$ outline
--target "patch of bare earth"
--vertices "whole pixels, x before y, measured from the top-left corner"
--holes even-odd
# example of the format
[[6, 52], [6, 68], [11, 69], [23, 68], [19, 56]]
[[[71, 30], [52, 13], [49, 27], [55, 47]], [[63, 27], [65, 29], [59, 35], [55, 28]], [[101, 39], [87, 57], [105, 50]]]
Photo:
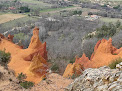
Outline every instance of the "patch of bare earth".
[[71, 79], [64, 78], [60, 75], [55, 73], [52, 73], [48, 75], [47, 79], [42, 81], [38, 84], [34, 86], [31, 90], [32, 91], [64, 91], [64, 90], [67, 86], [73, 82], [73, 80]]
[[12, 20], [24, 17], [27, 15], [17, 14], [2, 14], [4, 15], [0, 15], [0, 24], [11, 21]]

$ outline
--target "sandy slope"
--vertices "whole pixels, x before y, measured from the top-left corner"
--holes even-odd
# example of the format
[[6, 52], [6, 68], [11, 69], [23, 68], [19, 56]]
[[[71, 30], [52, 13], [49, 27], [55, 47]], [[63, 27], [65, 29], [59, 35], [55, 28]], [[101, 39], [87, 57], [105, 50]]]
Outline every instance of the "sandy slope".
[[64, 78], [61, 76], [55, 73], [52, 73], [48, 75], [47, 79], [42, 81], [30, 90], [33, 91], [64, 91], [65, 88], [70, 84], [72, 84], [70, 83], [74, 81], [72, 79], [68, 79]]

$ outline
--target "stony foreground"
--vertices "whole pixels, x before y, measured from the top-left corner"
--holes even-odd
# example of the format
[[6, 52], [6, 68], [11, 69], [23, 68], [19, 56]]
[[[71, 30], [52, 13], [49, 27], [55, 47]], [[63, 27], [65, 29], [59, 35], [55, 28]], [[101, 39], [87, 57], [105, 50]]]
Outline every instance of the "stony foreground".
[[122, 91], [122, 61], [120, 64], [116, 65], [116, 69], [111, 69], [108, 67], [106, 66], [98, 68], [100, 69], [96, 69], [90, 68], [85, 70], [81, 76], [75, 79], [75, 81], [68, 86], [66, 90], [67, 91]]
[[16, 78], [13, 71], [10, 70], [0, 65], [0, 91], [22, 91], [23, 89], [19, 84], [19, 82]]
[[72, 82], [74, 81], [71, 79], [63, 78], [62, 76], [55, 73], [52, 73], [48, 75], [47, 79], [43, 80], [39, 83], [37, 84], [33, 87], [29, 89], [24, 89], [24, 88], [20, 86], [19, 80], [15, 77], [14, 72], [10, 70], [9, 69], [4, 67], [0, 65], [0, 91], [64, 91], [65, 88]]

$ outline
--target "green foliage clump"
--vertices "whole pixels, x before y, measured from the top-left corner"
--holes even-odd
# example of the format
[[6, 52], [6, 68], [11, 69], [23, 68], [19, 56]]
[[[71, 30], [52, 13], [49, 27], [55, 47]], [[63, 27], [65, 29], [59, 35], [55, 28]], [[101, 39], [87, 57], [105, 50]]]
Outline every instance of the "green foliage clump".
[[29, 35], [25, 35], [24, 33], [17, 33], [19, 34], [14, 34], [14, 36], [16, 39], [23, 40], [29, 37], [27, 36]]
[[120, 5], [113, 7], [113, 9], [119, 9], [120, 7]]
[[5, 49], [4, 51], [0, 51], [0, 63], [6, 63], [4, 64], [8, 63], [8, 62], [10, 58], [10, 53], [5, 53]]
[[117, 55], [115, 52], [113, 55]]
[[26, 75], [21, 72], [20, 75], [19, 73], [17, 79], [21, 81], [24, 79], [26, 79]]
[[74, 62], [75, 61], [71, 60], [68, 62], [73, 64]]
[[114, 60], [113, 59], [112, 63], [109, 64], [109, 66], [111, 69], [115, 69], [117, 64], [121, 63], [122, 62], [122, 58], [118, 58]]
[[59, 68], [57, 64], [53, 64], [51, 68], [51, 70], [56, 72], [57, 70], [58, 72]]
[[20, 75], [19, 73], [17, 78], [20, 82], [20, 84], [23, 88], [27, 89], [30, 88], [34, 86], [34, 83], [29, 81], [24, 81], [25, 78], [26, 80], [26, 75], [22, 73], [20, 73]]
[[121, 26], [121, 22], [118, 20], [116, 23], [116, 27], [119, 28]]
[[97, 29], [96, 32], [97, 30], [97, 35], [95, 35], [99, 38], [106, 37], [112, 37], [116, 32], [116, 26], [115, 26], [111, 23], [109, 23], [108, 27], [107, 25], [103, 25], [102, 27]]
[[75, 10], [74, 12], [73, 10], [73, 15], [78, 15], [76, 14], [81, 15], [82, 13], [82, 11], [80, 10]]
[[68, 62], [73, 64], [75, 62], [76, 58], [75, 57]]
[[34, 85], [34, 83], [29, 81], [23, 81], [25, 82], [21, 82], [20, 84], [23, 88], [27, 89], [33, 87]]
[[25, 7], [20, 7], [20, 13], [23, 13], [30, 12], [30, 9], [28, 7], [24, 6]]
[[94, 31], [96, 31], [96, 34], [95, 35], [91, 35], [89, 34], [88, 36], [88, 33], [85, 37], [85, 39], [89, 38], [98, 37], [96, 38], [110, 37], [114, 36], [117, 32], [121, 30], [121, 22], [119, 20], [114, 24], [110, 22], [108, 25], [103, 24], [102, 27], [98, 28]]

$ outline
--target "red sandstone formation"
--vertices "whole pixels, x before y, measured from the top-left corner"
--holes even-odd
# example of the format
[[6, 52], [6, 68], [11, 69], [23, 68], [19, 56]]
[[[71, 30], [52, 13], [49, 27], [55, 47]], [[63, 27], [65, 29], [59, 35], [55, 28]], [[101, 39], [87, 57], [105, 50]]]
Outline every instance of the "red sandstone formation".
[[[112, 44], [112, 40], [111, 37], [108, 41], [104, 39], [100, 41], [102, 42], [100, 44], [96, 51], [94, 51], [94, 55], [92, 59], [90, 65], [89, 63], [89, 67], [96, 68], [101, 66], [108, 65], [115, 59], [119, 57], [122, 57], [122, 56], [121, 54], [120, 56], [118, 51], [118, 55], [114, 55], [114, 54], [118, 49], [113, 46]], [[120, 52], [122, 52], [121, 50]], [[93, 66], [90, 66], [91, 65]]]
[[[46, 71], [48, 66], [47, 61], [46, 63], [47, 58], [46, 43], [41, 43], [39, 39], [39, 28], [37, 28], [35, 27], [33, 31], [33, 35], [31, 39], [31, 41], [29, 47], [27, 49], [23, 49], [19, 46], [13, 43], [6, 38], [4, 38], [4, 36], [0, 34], [1, 38], [0, 46], [0, 50], [2, 50], [6, 49], [6, 53], [7, 52], [11, 53], [11, 60], [8, 65], [11, 70], [12, 68], [15, 72], [17, 77], [18, 73], [22, 73], [21, 72], [27, 75], [27, 79], [25, 80], [30, 81], [32, 81], [36, 83], [40, 82], [46, 74]], [[11, 40], [11, 36], [9, 36], [10, 38]]]
[[83, 52], [83, 54], [81, 58], [76, 57], [76, 59], [75, 63], [72, 64], [68, 64], [63, 75], [63, 77], [70, 77], [74, 74], [80, 75], [84, 69], [85, 66], [87, 66], [87, 62], [89, 62], [89, 58], [87, 57], [86, 56]]
[[[121, 57], [122, 59], [122, 48], [118, 49], [113, 46], [112, 44], [112, 40], [111, 37], [108, 41], [105, 39], [99, 40], [96, 44], [94, 48], [94, 51], [91, 56], [90, 60], [89, 61], [88, 56], [87, 58], [85, 54], [82, 54], [84, 55], [80, 58], [76, 58], [75, 64], [81, 64], [85, 69], [88, 68], [95, 68], [103, 66], [107, 65], [106, 66], [110, 64], [113, 60], [118, 58]], [[69, 75], [71, 76], [76, 72], [72, 72], [70, 71], [69, 73], [69, 70], [73, 70], [74, 69], [70, 66], [73, 64], [68, 64], [68, 65], [64, 73], [64, 77], [69, 77]]]
[[83, 70], [83, 66], [81, 64], [77, 63], [72, 63], [74, 64], [68, 64], [63, 75], [63, 77], [70, 77], [74, 75], [72, 74], [79, 75], [81, 74]]
[[76, 60], [75, 63], [79, 63], [80, 64], [84, 67], [88, 66], [87, 65], [87, 62], [89, 62], [89, 58], [87, 57], [86, 56], [84, 52], [81, 58], [77, 58], [76, 56]]

